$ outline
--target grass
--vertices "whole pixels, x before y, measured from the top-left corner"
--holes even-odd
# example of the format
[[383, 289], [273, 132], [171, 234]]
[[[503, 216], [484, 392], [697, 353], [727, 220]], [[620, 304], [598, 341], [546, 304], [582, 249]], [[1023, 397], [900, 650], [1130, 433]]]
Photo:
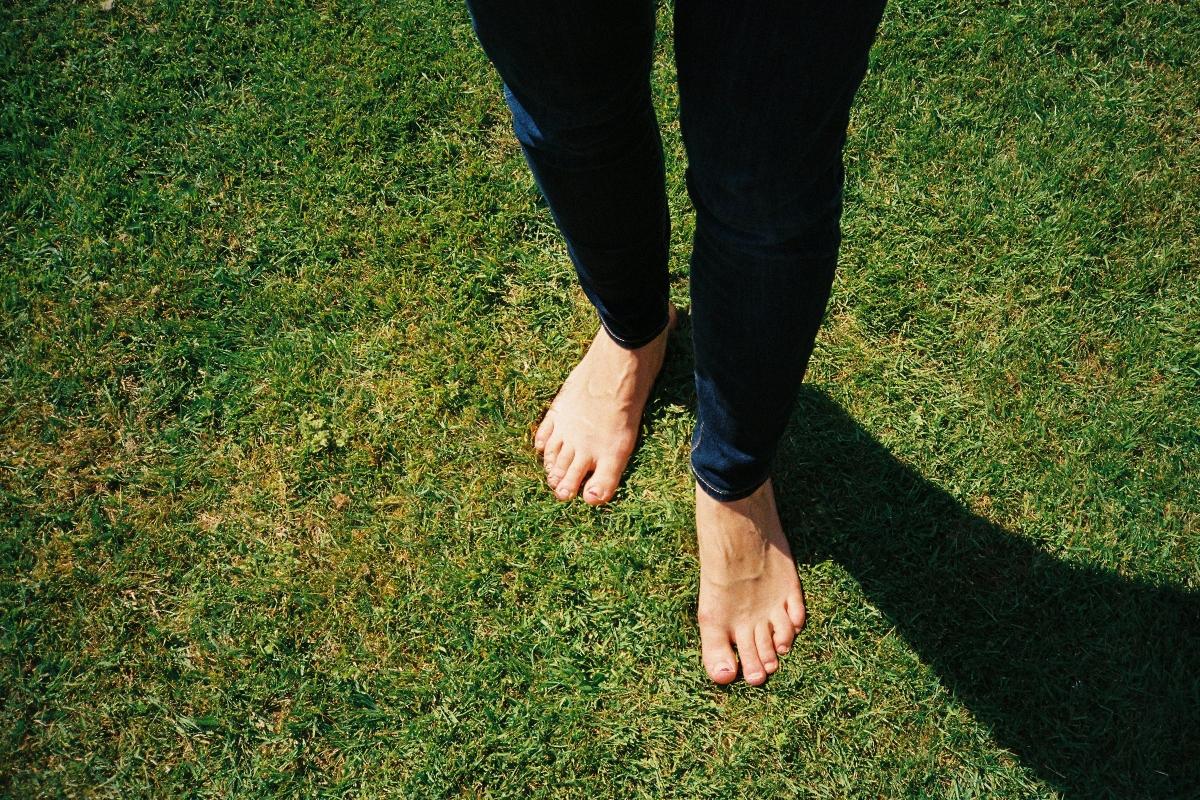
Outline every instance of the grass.
[[[810, 603], [810, 625], [766, 689], [712, 687], [703, 674], [693, 616], [697, 578], [687, 447], [694, 411], [686, 330], [679, 333], [618, 502], [602, 510], [556, 503], [540, 482], [528, 430], [597, 327], [510, 131], [499, 88], [460, 3], [254, 0], [215, 4], [120, 0], [114, 5], [23, 0], [0, 9], [0, 792], [9, 796], [1052, 797], [1193, 797], [1200, 788], [1200, 180], [1198, 10], [1192, 3], [916, 2], [889, 7], [851, 125], [843, 261], [807, 383], [779, 462], [780, 503]], [[665, 5], [654, 80], [668, 156], [676, 300], [686, 306], [689, 215]]]

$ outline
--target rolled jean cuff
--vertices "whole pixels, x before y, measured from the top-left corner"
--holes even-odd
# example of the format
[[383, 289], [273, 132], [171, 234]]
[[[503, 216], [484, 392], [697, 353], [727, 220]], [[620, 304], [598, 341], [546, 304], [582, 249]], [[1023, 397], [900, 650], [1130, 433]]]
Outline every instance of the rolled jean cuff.
[[634, 339], [617, 336], [605, 320], [603, 314], [599, 315], [600, 323], [609, 337], [622, 348], [632, 350], [645, 346], [658, 337], [668, 327], [670, 320], [669, 308], [664, 311], [662, 323], [657, 326], [651, 334]]
[[692, 472], [700, 488], [711, 497], [720, 502], [730, 502], [742, 499], [755, 493], [770, 478], [769, 473], [764, 475], [755, 483], [748, 488], [730, 489], [722, 489], [715, 486], [711, 479], [706, 479], [696, 467], [694, 461], [689, 460]]

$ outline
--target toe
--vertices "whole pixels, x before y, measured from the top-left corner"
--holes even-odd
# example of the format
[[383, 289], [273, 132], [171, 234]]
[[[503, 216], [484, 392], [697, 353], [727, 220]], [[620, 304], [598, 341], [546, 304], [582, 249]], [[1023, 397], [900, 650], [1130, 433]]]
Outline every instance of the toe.
[[555, 488], [556, 497], [561, 500], [570, 500], [578, 493], [580, 486], [589, 470], [594, 466], [594, 460], [582, 455], [576, 455]]
[[749, 685], [760, 685], [765, 682], [767, 674], [759, 655], [753, 629], [748, 628], [739, 632], [735, 638], [739, 660], [741, 661], [743, 678]]
[[534, 437], [534, 446], [537, 452], [542, 453], [544, 450], [552, 434], [554, 427], [553, 417], [547, 414], [542, 421], [537, 430]]
[[806, 610], [802, 590], [798, 589], [789, 596], [786, 602], [786, 607], [787, 613], [794, 627], [795, 632], [798, 633], [802, 630], [806, 622]]
[[621, 465], [614, 459], [602, 459], [597, 464], [592, 476], [588, 479], [584, 491], [584, 501], [590, 504], [597, 505], [610, 501], [614, 495], [620, 478]]
[[562, 437], [552, 433], [548, 439], [542, 454], [543, 456], [543, 464], [548, 474], [551, 471], [556, 461], [563, 444]]
[[551, 462], [547, 472], [547, 481], [551, 488], [557, 489], [558, 485], [566, 473], [572, 461], [574, 454], [574, 448], [568, 445], [563, 445], [558, 451], [554, 460]]
[[795, 627], [785, 608], [781, 607], [776, 614], [772, 616], [771, 623], [775, 652], [781, 656], [787, 654], [791, 649], [796, 633]]
[[725, 685], [736, 679], [737, 673], [736, 658], [727, 632], [718, 626], [700, 624], [702, 659], [706, 671], [711, 680], [718, 684]]
[[772, 674], [778, 670], [778, 657], [775, 647], [770, 622], [765, 620], [755, 628], [755, 640], [759, 657], [768, 675]]

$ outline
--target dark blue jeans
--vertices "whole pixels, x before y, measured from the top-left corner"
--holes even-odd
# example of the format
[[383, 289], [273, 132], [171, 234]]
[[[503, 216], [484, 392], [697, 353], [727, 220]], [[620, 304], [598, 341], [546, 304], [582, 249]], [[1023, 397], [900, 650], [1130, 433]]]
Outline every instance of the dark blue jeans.
[[[686, 185], [697, 216], [690, 266], [691, 317], [698, 405], [690, 464], [701, 488], [720, 501], [751, 495], [765, 480], [792, 409], [830, 293], [839, 249], [843, 178], [842, 153], [852, 100], [866, 71], [868, 52], [883, 10], [884, 0], [675, 0], [673, 20], [681, 131], [688, 158]], [[655, 0], [466, 0], [477, 37], [497, 70], [524, 155], [561, 231], [584, 292], [597, 309], [602, 326], [620, 345], [634, 349], [654, 339], [667, 324], [669, 221], [661, 140], [650, 89], [655, 23]]]

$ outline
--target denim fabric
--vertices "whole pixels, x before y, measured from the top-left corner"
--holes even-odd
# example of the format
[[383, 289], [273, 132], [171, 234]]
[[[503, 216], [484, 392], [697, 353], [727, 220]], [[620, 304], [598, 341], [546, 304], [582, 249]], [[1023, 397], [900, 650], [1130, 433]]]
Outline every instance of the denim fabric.
[[[689, 271], [698, 409], [690, 462], [701, 488], [720, 501], [751, 495], [765, 481], [803, 378], [833, 282], [839, 245], [843, 179], [842, 154], [852, 101], [866, 70], [868, 52], [884, 8], [884, 0], [675, 0], [673, 20], [681, 131], [688, 158], [685, 181], [697, 218]], [[661, 140], [649, 89], [655, 27], [655, 0], [467, 0], [475, 33], [500, 76], [517, 139], [562, 234], [583, 289], [613, 340], [630, 349], [649, 342], [667, 325], [669, 224]]]

